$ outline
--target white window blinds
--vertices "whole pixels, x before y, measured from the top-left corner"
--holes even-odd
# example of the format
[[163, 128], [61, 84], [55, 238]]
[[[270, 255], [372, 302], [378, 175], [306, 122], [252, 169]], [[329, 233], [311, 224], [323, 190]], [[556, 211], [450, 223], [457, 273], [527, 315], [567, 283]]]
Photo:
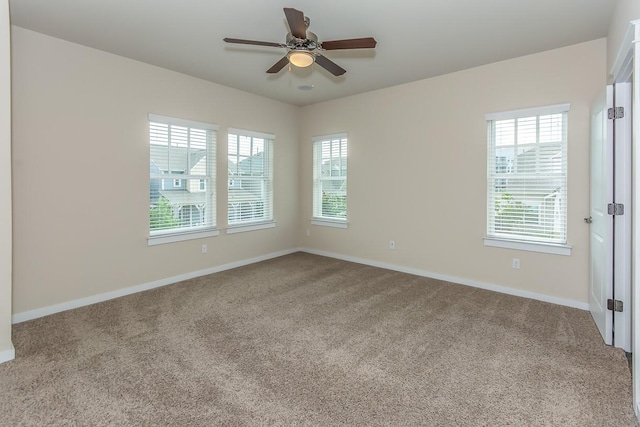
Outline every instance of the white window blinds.
[[488, 237], [535, 242], [565, 244], [567, 240], [567, 114], [569, 104], [487, 115], [488, 125], [488, 216], [487, 233]]
[[276, 136], [261, 133], [236, 129], [229, 129], [228, 138], [228, 224], [232, 226], [264, 222], [273, 220], [273, 143]]
[[150, 165], [150, 190], [149, 194], [150, 214], [149, 235], [153, 236], [182, 233], [209, 229], [213, 229], [216, 223], [215, 212], [215, 147], [217, 126], [209, 124], [149, 114]]
[[313, 218], [318, 219], [325, 219], [341, 221], [346, 221], [347, 217], [347, 134], [341, 134], [314, 138], [313, 143]]

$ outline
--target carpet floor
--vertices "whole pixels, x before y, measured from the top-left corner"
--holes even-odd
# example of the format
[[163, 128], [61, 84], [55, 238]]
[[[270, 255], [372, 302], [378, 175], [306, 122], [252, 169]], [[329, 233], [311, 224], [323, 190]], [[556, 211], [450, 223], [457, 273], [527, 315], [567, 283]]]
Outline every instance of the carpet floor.
[[282, 257], [14, 325], [13, 340], [18, 358], [0, 366], [0, 426], [38, 425], [144, 425], [201, 426], [228, 425], [497, 426], [506, 425], [637, 426], [632, 407], [631, 377], [624, 351], [604, 345], [588, 312], [305, 253], [296, 253]]

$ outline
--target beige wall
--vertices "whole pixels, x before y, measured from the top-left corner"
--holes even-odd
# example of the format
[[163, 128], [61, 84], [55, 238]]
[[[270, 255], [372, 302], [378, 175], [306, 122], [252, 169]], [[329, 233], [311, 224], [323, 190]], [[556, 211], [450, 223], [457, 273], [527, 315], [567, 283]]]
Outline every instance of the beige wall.
[[[581, 220], [588, 212], [589, 106], [604, 84], [606, 72], [606, 40], [600, 40], [480, 67], [452, 74], [302, 108], [295, 107], [14, 27], [13, 32], [13, 94], [14, 241], [14, 314], [285, 250], [298, 246], [522, 290], [584, 303], [588, 300], [588, 229]], [[148, 195], [147, 116], [148, 112], [220, 124], [219, 141], [224, 142], [227, 126], [277, 134], [275, 161], [275, 229], [147, 247]], [[569, 242], [574, 248], [570, 257], [484, 247], [486, 217], [486, 113], [569, 102]], [[349, 228], [345, 230], [311, 226], [311, 136], [347, 132], [350, 144], [349, 175]], [[225, 143], [218, 148], [218, 222], [223, 228], [226, 210]], [[512, 270], [511, 259], [521, 258], [521, 270]], [[208, 254], [200, 254], [200, 244], [208, 243]], [[398, 249], [389, 251], [388, 242], [395, 239]]]
[[7, 358], [8, 354], [14, 350], [11, 341], [11, 316], [12, 312], [11, 299], [12, 292], [11, 271], [12, 258], [11, 247], [12, 232], [11, 213], [11, 93], [10, 60], [10, 32], [8, 0], [1, 0], [0, 5], [0, 130], [0, 361]]
[[[373, 92], [309, 106], [302, 108], [300, 201], [302, 246], [316, 250], [496, 285], [584, 303], [588, 301], [589, 250], [588, 227], [582, 221], [589, 211], [589, 106], [605, 84], [606, 39], [594, 41]], [[568, 243], [574, 247], [571, 257], [485, 247], [483, 243], [486, 227], [486, 113], [561, 103], [571, 103], [569, 115]], [[347, 132], [349, 140], [348, 212], [349, 228], [345, 230], [310, 225], [311, 211], [311, 136]], [[521, 270], [511, 269], [512, 257], [521, 259]], [[393, 238], [397, 248], [392, 252], [387, 245]], [[307, 228], [312, 236], [306, 237]]]
[[[296, 247], [298, 232], [298, 108], [278, 102], [46, 36], [13, 26], [13, 107], [14, 225], [14, 314], [268, 254]], [[232, 127], [276, 134], [274, 191], [276, 228], [250, 232], [155, 246], [147, 247], [148, 207], [148, 113], [152, 113], [218, 124], [218, 226], [226, 225], [226, 128]], [[5, 200], [5, 180], [1, 180], [0, 199]], [[202, 243], [208, 243], [208, 254], [201, 254]], [[0, 272], [3, 282], [5, 271], [3, 263]]]
[[617, 0], [609, 29], [607, 49], [607, 73], [610, 73], [616, 59], [629, 26], [630, 21], [640, 19], [640, 0]]

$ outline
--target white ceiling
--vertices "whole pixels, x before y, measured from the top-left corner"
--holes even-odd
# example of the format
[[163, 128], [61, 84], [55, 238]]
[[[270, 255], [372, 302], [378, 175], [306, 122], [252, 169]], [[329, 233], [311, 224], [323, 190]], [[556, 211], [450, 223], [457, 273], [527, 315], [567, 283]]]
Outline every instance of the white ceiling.
[[[11, 24], [63, 39], [295, 105], [305, 105], [427, 78], [502, 60], [605, 37], [615, 1], [608, 0], [288, 0], [10, 0]], [[348, 71], [344, 76], [334, 77], [316, 64], [306, 69], [286, 68], [274, 76], [264, 73], [286, 53], [285, 49], [266, 47], [226, 44], [221, 39], [228, 37], [284, 43], [288, 29], [282, 7], [295, 7], [311, 19], [309, 30], [317, 34], [320, 41], [372, 36], [379, 42], [375, 50], [326, 51], [326, 56]], [[299, 86], [312, 86], [312, 90], [300, 90]]]

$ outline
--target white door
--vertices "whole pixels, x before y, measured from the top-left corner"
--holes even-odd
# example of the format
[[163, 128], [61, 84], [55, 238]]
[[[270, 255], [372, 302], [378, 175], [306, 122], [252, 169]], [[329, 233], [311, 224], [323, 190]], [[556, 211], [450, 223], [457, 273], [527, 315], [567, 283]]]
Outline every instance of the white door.
[[608, 108], [613, 107], [613, 86], [607, 86], [606, 90], [592, 107], [591, 116], [591, 157], [590, 186], [591, 190], [590, 213], [590, 294], [589, 302], [590, 311], [599, 330], [606, 344], [611, 345], [613, 341], [613, 312], [607, 309], [607, 300], [612, 298], [613, 294], [613, 216], [608, 214], [607, 207], [613, 200], [613, 121], [608, 119]]

